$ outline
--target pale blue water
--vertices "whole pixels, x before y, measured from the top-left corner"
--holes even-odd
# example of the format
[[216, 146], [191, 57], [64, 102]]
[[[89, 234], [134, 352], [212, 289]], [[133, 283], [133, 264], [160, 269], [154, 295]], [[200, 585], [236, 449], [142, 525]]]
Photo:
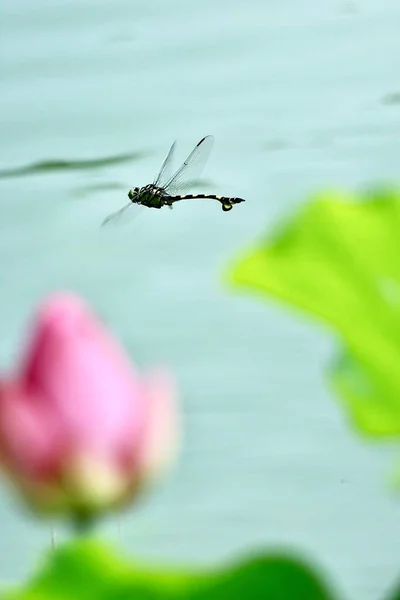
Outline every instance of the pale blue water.
[[[131, 1], [3, 0], [1, 10], [0, 170], [4, 171], [48, 160], [80, 161], [138, 153], [138, 159], [100, 167], [39, 172], [0, 179], [0, 243], [1, 326], [0, 359], [4, 369], [12, 365], [26, 321], [38, 298], [56, 288], [70, 288], [84, 295], [122, 339], [141, 366], [168, 361], [180, 381], [186, 435], [180, 463], [158, 493], [122, 521], [123, 543], [134, 555], [181, 564], [213, 564], [255, 546], [289, 545], [320, 561], [348, 598], [372, 600], [382, 593], [400, 571], [398, 548], [400, 500], [390, 496], [384, 480], [394, 462], [394, 454], [352, 436], [342, 413], [327, 392], [322, 372], [334, 350], [328, 336], [279, 308], [225, 291], [218, 278], [229, 257], [308, 194], [325, 183], [352, 186], [399, 179], [400, 105], [383, 103], [384, 96], [399, 90], [400, 42], [400, 7], [397, 0], [359, 0], [355, 5], [334, 0], [219, 1], [183, 2], [179, 0]], [[183, 203], [173, 211], [147, 211], [132, 227], [104, 236], [98, 225], [107, 214], [125, 203], [128, 187], [150, 182], [174, 138], [182, 160], [203, 135], [214, 133], [217, 142], [204, 175], [206, 191], [246, 197], [247, 202], [226, 215], [213, 202]], [[25, 574], [34, 564], [38, 551], [49, 544], [49, 528], [24, 519], [5, 488], [0, 507], [0, 578], [10, 581]], [[117, 539], [117, 526], [110, 521], [106, 534]]]

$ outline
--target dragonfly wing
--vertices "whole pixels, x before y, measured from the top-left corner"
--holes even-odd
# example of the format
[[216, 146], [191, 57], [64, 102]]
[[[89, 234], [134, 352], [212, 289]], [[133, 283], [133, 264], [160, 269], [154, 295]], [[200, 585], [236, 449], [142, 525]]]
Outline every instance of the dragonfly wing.
[[174, 155], [176, 144], [176, 140], [172, 145], [165, 159], [157, 176], [153, 182], [155, 186], [159, 187], [163, 187], [166, 182], [170, 179], [172, 174], [171, 172]]
[[112, 213], [102, 222], [102, 226], [109, 225], [123, 225], [128, 223], [138, 216], [142, 211], [144, 207], [136, 205], [130, 202], [119, 210]]
[[198, 178], [202, 171], [208, 159], [212, 149], [214, 141], [214, 137], [210, 135], [202, 138], [178, 170], [163, 187], [169, 195], [177, 195], [185, 191], [194, 179]]

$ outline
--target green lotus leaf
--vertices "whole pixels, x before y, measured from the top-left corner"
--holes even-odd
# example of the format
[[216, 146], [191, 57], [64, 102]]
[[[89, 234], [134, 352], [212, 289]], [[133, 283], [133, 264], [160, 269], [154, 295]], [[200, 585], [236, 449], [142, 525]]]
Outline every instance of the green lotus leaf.
[[18, 589], [4, 593], [1, 597], [5, 600], [88, 600], [240, 600], [246, 597], [274, 600], [332, 600], [333, 596], [314, 570], [301, 561], [283, 554], [259, 555], [218, 570], [197, 571], [157, 570], [135, 564], [94, 540], [80, 540], [56, 550], [50, 554], [36, 576], [29, 582]]
[[293, 216], [238, 257], [228, 271], [228, 279], [231, 284], [291, 306], [313, 317], [331, 329], [340, 341], [343, 349], [329, 371], [331, 383], [346, 409], [352, 422], [363, 434], [375, 436], [396, 436], [400, 434], [400, 190], [376, 189], [359, 196], [339, 191], [327, 191], [314, 197]]

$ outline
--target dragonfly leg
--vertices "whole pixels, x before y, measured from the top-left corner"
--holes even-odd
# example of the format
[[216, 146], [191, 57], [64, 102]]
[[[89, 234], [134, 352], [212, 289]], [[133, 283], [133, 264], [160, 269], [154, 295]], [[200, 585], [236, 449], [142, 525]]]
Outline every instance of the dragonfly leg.
[[163, 205], [169, 206], [172, 210], [172, 205], [173, 201], [172, 197], [167, 196], [163, 196], [162, 201], [163, 201]]

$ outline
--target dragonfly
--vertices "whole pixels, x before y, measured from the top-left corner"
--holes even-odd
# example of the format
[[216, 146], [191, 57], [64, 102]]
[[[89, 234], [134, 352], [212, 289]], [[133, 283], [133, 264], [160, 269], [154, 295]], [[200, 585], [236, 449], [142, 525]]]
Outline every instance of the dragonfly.
[[211, 134], [201, 139], [177, 171], [171, 176], [172, 165], [176, 146], [176, 142], [173, 143], [158, 173], [153, 182], [142, 187], [134, 187], [129, 190], [128, 195], [130, 201], [122, 208], [106, 217], [101, 225], [115, 224], [126, 221], [127, 217], [131, 218], [138, 215], [138, 205], [142, 211], [144, 207], [160, 209], [167, 205], [171, 210], [174, 203], [184, 200], [201, 199], [210, 199], [218, 201], [225, 212], [230, 211], [234, 205], [244, 202], [244, 198], [234, 197], [228, 197], [211, 194], [188, 194], [184, 192], [190, 188], [191, 182], [200, 175], [209, 157], [215, 140]]

